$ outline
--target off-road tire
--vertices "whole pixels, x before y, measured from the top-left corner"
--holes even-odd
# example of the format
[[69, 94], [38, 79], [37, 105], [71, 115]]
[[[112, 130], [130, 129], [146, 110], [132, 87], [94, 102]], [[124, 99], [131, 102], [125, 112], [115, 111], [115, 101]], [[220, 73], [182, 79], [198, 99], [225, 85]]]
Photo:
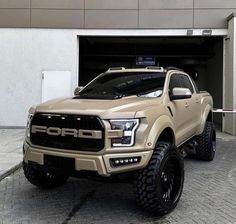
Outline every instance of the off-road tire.
[[37, 169], [25, 163], [23, 163], [23, 166], [24, 174], [28, 181], [32, 184], [40, 188], [53, 188], [59, 186], [63, 184], [67, 181], [68, 177], [69, 176], [63, 175], [57, 175], [47, 172]]
[[204, 130], [202, 134], [198, 136], [197, 137], [197, 141], [198, 145], [196, 149], [196, 158], [200, 160], [208, 161], [212, 161], [214, 159], [216, 148], [216, 133], [214, 125], [212, 122], [206, 122]]
[[[165, 142], [159, 142], [156, 147], [150, 160], [148, 165], [143, 169], [138, 172], [134, 177], [133, 187], [137, 203], [145, 210], [148, 212], [158, 216], [166, 214], [172, 211], [176, 206], [181, 196], [183, 188], [184, 178], [184, 167], [183, 158], [181, 154], [171, 143]], [[170, 189], [170, 196], [168, 199], [168, 192]], [[168, 167], [170, 172], [166, 172]], [[168, 191], [166, 189], [169, 185]]]

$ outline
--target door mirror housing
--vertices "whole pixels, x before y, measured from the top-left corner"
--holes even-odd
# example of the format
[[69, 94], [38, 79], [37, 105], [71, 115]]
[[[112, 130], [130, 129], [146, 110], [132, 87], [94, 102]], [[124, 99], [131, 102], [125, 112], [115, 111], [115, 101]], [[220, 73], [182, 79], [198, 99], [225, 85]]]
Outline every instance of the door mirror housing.
[[75, 88], [74, 93], [75, 96], [79, 95], [79, 92], [85, 87], [81, 86], [79, 86]]
[[181, 88], [177, 87], [179, 88], [175, 87], [177, 88], [173, 88], [172, 93], [170, 96], [170, 100], [173, 101], [171, 100], [176, 100], [187, 99], [192, 97], [192, 93], [191, 93], [190, 89], [186, 88]]

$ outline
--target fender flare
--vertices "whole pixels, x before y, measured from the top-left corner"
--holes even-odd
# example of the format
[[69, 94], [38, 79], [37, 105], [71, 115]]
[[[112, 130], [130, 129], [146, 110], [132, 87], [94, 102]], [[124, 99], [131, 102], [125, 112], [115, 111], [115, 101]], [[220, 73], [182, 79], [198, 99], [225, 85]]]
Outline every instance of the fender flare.
[[207, 104], [203, 113], [201, 117], [201, 122], [197, 132], [196, 135], [198, 135], [202, 134], [202, 133], [204, 130], [207, 119], [209, 114], [211, 113], [213, 116], [213, 113], [211, 105]]
[[166, 115], [162, 115], [155, 121], [151, 128], [145, 144], [147, 148], [154, 149], [154, 148], [156, 145], [159, 138], [162, 133], [166, 128], [170, 128], [172, 131], [174, 136], [173, 144], [175, 144], [175, 129], [172, 121], [171, 118]]

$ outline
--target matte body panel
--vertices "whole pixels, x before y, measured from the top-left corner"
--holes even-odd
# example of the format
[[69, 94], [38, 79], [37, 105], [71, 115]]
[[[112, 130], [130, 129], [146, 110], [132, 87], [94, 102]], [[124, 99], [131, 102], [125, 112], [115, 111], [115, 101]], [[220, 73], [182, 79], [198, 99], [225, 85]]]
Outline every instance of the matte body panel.
[[[174, 136], [168, 136], [173, 143], [178, 147], [193, 137], [202, 133], [209, 113], [212, 113], [213, 103], [212, 98], [209, 93], [205, 92], [197, 93], [193, 90], [192, 98], [186, 98], [170, 101], [169, 92], [169, 81], [172, 74], [189, 76], [181, 71], [171, 70], [166, 72], [166, 79], [163, 90], [162, 96], [158, 97], [140, 97], [135, 95], [112, 100], [90, 99], [68, 98], [63, 98], [49, 101], [39, 105], [30, 109], [30, 113], [45, 113], [89, 115], [98, 116], [101, 120], [105, 129], [104, 147], [102, 150], [94, 152], [90, 151], [84, 151], [53, 148], [33, 145], [26, 136], [24, 161], [28, 163], [28, 160], [36, 162], [43, 165], [43, 155], [51, 155], [74, 158], [76, 162], [76, 170], [91, 170], [96, 171], [101, 175], [109, 176], [113, 173], [127, 172], [133, 170], [142, 168], [147, 165], [160, 136], [166, 129], [171, 130]], [[111, 147], [112, 137], [118, 138], [121, 134], [119, 131], [112, 131], [109, 120], [114, 119], [130, 119], [133, 118], [139, 119], [139, 125], [135, 133], [135, 145], [127, 147]], [[141, 159], [139, 163], [120, 167], [112, 167], [110, 163], [110, 159], [131, 157], [134, 156], [140, 156]], [[122, 69], [120, 72], [128, 72], [137, 71], [146, 72], [150, 72], [150, 69]], [[164, 71], [153, 68], [151, 72], [159, 72]], [[116, 70], [114, 71], [108, 71], [108, 75], [114, 72], [119, 72]], [[61, 134], [61, 128], [53, 127], [53, 129], [59, 130]], [[95, 138], [92, 134], [90, 139]], [[49, 127], [42, 127], [46, 130]], [[77, 133], [77, 129], [72, 131]], [[90, 131], [94, 133], [97, 131]]]

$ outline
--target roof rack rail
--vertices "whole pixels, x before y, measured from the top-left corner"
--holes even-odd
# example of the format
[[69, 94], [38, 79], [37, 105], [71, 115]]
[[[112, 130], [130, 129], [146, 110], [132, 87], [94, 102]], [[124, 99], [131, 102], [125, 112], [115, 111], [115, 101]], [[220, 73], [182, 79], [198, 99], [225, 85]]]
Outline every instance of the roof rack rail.
[[112, 67], [107, 70], [108, 71], [114, 71], [121, 70], [125, 70], [125, 67]]
[[170, 70], [177, 70], [184, 71], [184, 70], [176, 67], [168, 66], [170, 67], [165, 67], [165, 70], [169, 71]]
[[148, 66], [144, 69], [151, 70], [159, 70], [164, 71], [164, 68], [159, 66]]

